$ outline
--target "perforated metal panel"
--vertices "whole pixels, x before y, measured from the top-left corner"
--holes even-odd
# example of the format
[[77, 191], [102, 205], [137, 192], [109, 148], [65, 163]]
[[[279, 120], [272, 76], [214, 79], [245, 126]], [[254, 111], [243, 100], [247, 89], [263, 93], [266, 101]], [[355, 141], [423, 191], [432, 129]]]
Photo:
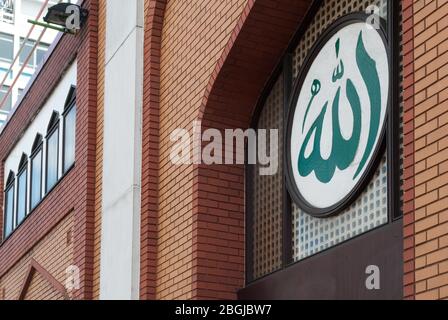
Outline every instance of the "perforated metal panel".
[[[387, 159], [385, 156], [373, 180], [365, 191], [353, 205], [343, 213], [335, 217], [327, 219], [317, 219], [302, 211], [296, 204], [292, 203], [292, 218], [293, 260], [298, 261], [341, 243], [366, 232], [385, 224], [389, 221], [388, 213], [387, 164]], [[349, 13], [365, 10], [369, 6], [373, 4], [380, 8], [380, 16], [387, 18], [387, 0], [347, 0], [343, 1], [333, 0], [327, 0], [318, 11], [295, 51], [293, 62], [293, 74], [296, 78], [305, 59], [314, 44], [325, 29], [338, 18]]]
[[[259, 173], [259, 166], [252, 166], [250, 170], [253, 181], [252, 191], [253, 207], [253, 260], [254, 267], [253, 272], [253, 277], [258, 278], [277, 270], [282, 267], [282, 223], [283, 201], [283, 167], [280, 165], [278, 173], [273, 176], [261, 176]], [[279, 159], [283, 159], [283, 141], [282, 137], [283, 133], [283, 76], [280, 76], [273, 88], [261, 112], [257, 127], [259, 129], [279, 129]], [[271, 154], [269, 149], [267, 154]]]
[[318, 11], [310, 25], [307, 29], [295, 51], [293, 59], [293, 74], [294, 78], [297, 77], [301, 67], [310, 50], [319, 37], [329, 25], [339, 18], [350, 13], [364, 11], [371, 5], [377, 6], [380, 10], [380, 15], [383, 19], [387, 19], [387, 0], [326, 0]]
[[301, 260], [311, 255], [315, 254], [387, 223], [388, 219], [387, 165], [385, 157], [373, 180], [366, 189], [362, 196], [344, 213], [333, 218], [321, 219], [314, 218], [300, 210], [296, 205], [293, 205], [293, 256], [295, 261]]

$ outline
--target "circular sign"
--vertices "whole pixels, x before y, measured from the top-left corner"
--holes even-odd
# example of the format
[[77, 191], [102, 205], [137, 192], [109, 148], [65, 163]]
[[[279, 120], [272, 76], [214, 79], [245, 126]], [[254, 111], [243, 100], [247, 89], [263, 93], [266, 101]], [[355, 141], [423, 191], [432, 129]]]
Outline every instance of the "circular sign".
[[336, 214], [347, 207], [357, 196], [376, 168], [383, 144], [389, 97], [390, 72], [387, 46], [383, 30], [377, 30], [366, 23], [367, 15], [355, 14], [338, 19], [324, 34], [311, 51], [296, 82], [289, 112], [287, 138], [287, 168], [288, 188], [293, 199], [304, 211], [318, 217], [325, 217]]

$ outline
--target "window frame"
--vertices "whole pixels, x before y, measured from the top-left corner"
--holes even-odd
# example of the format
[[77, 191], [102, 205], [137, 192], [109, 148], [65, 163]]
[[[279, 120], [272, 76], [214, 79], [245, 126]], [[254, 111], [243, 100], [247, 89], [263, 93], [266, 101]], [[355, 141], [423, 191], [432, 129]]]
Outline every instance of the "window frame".
[[[4, 240], [11, 236], [15, 229], [14, 225], [15, 223], [14, 218], [15, 220], [15, 181], [16, 177], [14, 172], [12, 170], [9, 174], [9, 177], [6, 184], [4, 192], [3, 223], [3, 238]], [[13, 205], [11, 217], [12, 219], [12, 228], [10, 233], [6, 235], [7, 222], [6, 224], [7, 216], [7, 211], [9, 203], [7, 195], [12, 189], [12, 205]]]
[[[43, 193], [42, 195], [43, 187], [42, 188], [43, 180], [43, 172], [44, 166], [43, 162], [44, 158], [43, 141], [42, 135], [38, 134], [35, 140], [32, 150], [30, 158], [30, 178], [29, 201], [29, 209], [30, 213], [39, 206], [43, 199]], [[40, 162], [41, 162], [40, 176], [39, 197], [39, 201], [33, 206], [32, 200], [33, 198], [33, 163], [36, 157], [41, 152], [41, 158]]]
[[[0, 62], [8, 63], [12, 63], [12, 62], [14, 59], [14, 36], [10, 34], [4, 32], [0, 32], [0, 37], [2, 41], [11, 41], [12, 45], [12, 56], [11, 60], [8, 60], [2, 57], [0, 57]], [[8, 37], [12, 37], [12, 39], [7, 39]]]
[[[63, 119], [63, 123], [62, 146], [62, 163], [63, 175], [64, 175], [68, 172], [75, 166], [76, 160], [76, 124], [77, 114], [75, 97], [73, 97], [66, 108], [65, 109], [63, 115], [62, 114]], [[67, 125], [66, 123], [67, 117], [73, 110], [75, 113], [74, 133], [74, 159], [73, 163], [66, 167], [66, 157], [65, 153], [66, 149], [66, 139]]]
[[[400, 190], [400, 143], [399, 139], [400, 133], [400, 117], [396, 110], [400, 104], [399, 86], [400, 82], [399, 70], [400, 48], [400, 38], [399, 34], [400, 22], [399, 16], [400, 8], [398, 1], [389, 0], [387, 4], [387, 19], [386, 23], [387, 29], [386, 33], [391, 70], [390, 93], [391, 102], [387, 112], [386, 132], [384, 140], [384, 151], [387, 151], [388, 169], [388, 212], [389, 220], [385, 227], [403, 219], [403, 214], [401, 209]], [[289, 109], [289, 105], [293, 87], [292, 60], [295, 48], [307, 30], [314, 16], [325, 1], [317, 0], [312, 2], [310, 9], [295, 33], [288, 47], [276, 66], [264, 87], [256, 105], [251, 122], [252, 128], [256, 128], [263, 107], [275, 83], [282, 72], [284, 84], [284, 120], [286, 125], [287, 121], [286, 115]], [[253, 198], [252, 191], [253, 187], [249, 167], [246, 163], [245, 174], [245, 248], [247, 253], [245, 260], [246, 285], [270, 275], [270, 274], [257, 278], [253, 277], [254, 265], [253, 250], [255, 246], [252, 230], [254, 225]], [[283, 186], [284, 200], [282, 219], [282, 268], [272, 273], [278, 272], [294, 265], [299, 264], [308, 259], [297, 261], [293, 261], [292, 230], [292, 200], [288, 190], [285, 190], [286, 178]], [[318, 253], [308, 258], [316, 257], [341, 245], [343, 243]], [[286, 127], [283, 138], [286, 147]], [[285, 158], [280, 160], [285, 162]]]
[[[25, 68], [36, 69], [39, 65], [38, 61], [37, 60], [37, 51], [45, 49], [45, 52], [48, 52], [50, 45], [47, 44], [42, 42], [39, 42], [35, 48], [34, 47], [36, 44], [36, 40], [30, 39], [28, 39], [21, 54], [26, 54], [25, 48], [30, 45], [30, 50], [32, 50], [32, 56], [26, 65]], [[19, 55], [19, 66], [23, 66], [25, 61], [21, 61], [21, 55]], [[23, 43], [25, 39], [26, 38], [21, 37], [20, 38], [20, 45], [21, 47]], [[45, 54], [42, 59], [43, 62], [45, 59]], [[25, 58], [29, 55], [29, 51]]]
[[[14, 230], [18, 228], [25, 220], [28, 215], [28, 203], [27, 199], [28, 193], [28, 158], [26, 154], [23, 154], [19, 165], [18, 172], [16, 176], [17, 184], [16, 191], [15, 204], [16, 208], [15, 213], [15, 221]], [[25, 211], [23, 219], [19, 222], [19, 197], [20, 179], [23, 174], [25, 174], [25, 192], [24, 199]]]
[[[59, 160], [60, 138], [59, 127], [60, 121], [58, 112], [54, 111], [50, 120], [50, 121], [45, 139], [46, 140], [45, 157], [45, 194], [50, 193], [54, 188], [59, 180]], [[55, 133], [57, 137], [57, 145], [56, 152], [57, 156], [56, 167], [56, 174], [57, 178], [55, 184], [49, 188], [48, 179], [48, 158], [49, 160], [48, 153], [49, 153], [48, 142]]]

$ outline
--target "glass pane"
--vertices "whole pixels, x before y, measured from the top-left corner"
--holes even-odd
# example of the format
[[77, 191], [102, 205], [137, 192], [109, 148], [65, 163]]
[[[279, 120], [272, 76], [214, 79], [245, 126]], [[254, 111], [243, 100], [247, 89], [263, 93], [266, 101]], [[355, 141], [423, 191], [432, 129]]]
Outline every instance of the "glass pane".
[[5, 237], [9, 236], [13, 230], [13, 222], [14, 202], [14, 187], [12, 187], [6, 191], [5, 202]]
[[[251, 192], [250, 196], [252, 200], [253, 223], [251, 231], [253, 235], [253, 265], [252, 278], [257, 279], [270, 273], [279, 270], [282, 266], [282, 229], [283, 221], [282, 217], [284, 200], [283, 185], [283, 169], [281, 165], [276, 175], [260, 175], [260, 171], [261, 165], [254, 165], [249, 167], [251, 179]], [[283, 104], [284, 96], [283, 75], [281, 75], [274, 86], [264, 105], [257, 124], [258, 129], [279, 129], [279, 140], [277, 145], [279, 146], [279, 160], [283, 156], [282, 151], [283, 140], [280, 138], [283, 134]], [[270, 139], [268, 138], [267, 143], [262, 145], [260, 151], [264, 154], [272, 154], [270, 149]]]
[[[2, 110], [6, 111], [10, 111], [12, 107], [12, 95], [13, 94], [9, 93], [8, 97], [3, 105]], [[9, 87], [5, 86], [3, 86], [0, 91], [0, 104], [2, 100], [3, 102], [4, 97], [7, 93], [9, 89]]]
[[59, 130], [57, 130], [48, 138], [47, 145], [47, 164], [46, 187], [46, 192], [50, 191], [54, 187], [58, 180], [58, 136]]
[[31, 164], [31, 210], [34, 209], [41, 199], [42, 172], [42, 151], [39, 151], [34, 157]]
[[70, 169], [70, 167], [74, 164], [75, 160], [75, 148], [76, 114], [76, 107], [73, 107], [69, 113], [65, 117], [65, 123], [64, 128], [65, 126], [64, 139], [64, 172]]
[[37, 66], [40, 65], [43, 60], [44, 59], [48, 49], [48, 46], [46, 45], [40, 45], [36, 50], [36, 64]]
[[17, 225], [19, 225], [24, 219], [26, 215], [26, 198], [27, 176], [27, 170], [26, 170], [22, 172], [18, 178], [17, 199]]
[[0, 34], [0, 60], [8, 62], [12, 62], [14, 54], [13, 53], [13, 37], [14, 36], [1, 33]]
[[[23, 65], [28, 56], [32, 51], [33, 50], [34, 42], [30, 40], [28, 40], [25, 46], [20, 53], [19, 59], [20, 65]], [[33, 55], [32, 55], [29, 60], [27, 66], [29, 67], [33, 67], [34, 65], [34, 59]], [[20, 42], [23, 43], [23, 40]]]
[[293, 204], [293, 257], [294, 261], [299, 261], [365, 233], [388, 223], [388, 203], [387, 180], [387, 162], [385, 156], [380, 167], [369, 185], [357, 201], [356, 201], [347, 209], [341, 214], [332, 218], [322, 219], [315, 218], [302, 211], [299, 207]]

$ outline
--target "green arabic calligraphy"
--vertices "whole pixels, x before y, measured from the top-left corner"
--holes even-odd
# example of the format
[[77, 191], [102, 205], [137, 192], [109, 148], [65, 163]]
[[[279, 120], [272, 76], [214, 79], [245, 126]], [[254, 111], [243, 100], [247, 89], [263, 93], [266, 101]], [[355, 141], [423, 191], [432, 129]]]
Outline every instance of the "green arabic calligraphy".
[[[356, 89], [351, 79], [346, 79], [346, 95], [353, 114], [353, 129], [351, 138], [347, 140], [342, 135], [339, 119], [341, 87], [340, 83], [332, 103], [332, 149], [329, 159], [324, 159], [321, 154], [321, 142], [324, 120], [329, 102], [324, 103], [321, 112], [310, 128], [304, 140], [299, 156], [298, 169], [301, 176], [308, 176], [314, 171], [318, 180], [323, 183], [330, 183], [335, 173], [336, 169], [345, 170], [352, 164], [355, 158], [360, 144], [362, 111], [360, 99]], [[376, 63], [369, 55], [365, 49], [361, 31], [358, 37], [356, 52], [356, 62], [362, 78], [366, 86], [370, 102], [370, 125], [369, 134], [365, 151], [353, 179], [357, 178], [367, 163], [373, 150], [379, 129], [381, 108], [381, 91], [378, 72], [376, 67]], [[306, 110], [302, 127], [303, 133], [308, 114], [315, 98], [320, 93], [321, 83], [317, 79], [313, 81], [311, 92], [312, 96]], [[332, 82], [335, 83], [344, 78], [345, 69], [342, 59], [332, 74]], [[314, 134], [313, 149], [309, 157], [305, 157], [305, 153]], [[335, 44], [337, 57], [339, 60], [340, 39]]]

